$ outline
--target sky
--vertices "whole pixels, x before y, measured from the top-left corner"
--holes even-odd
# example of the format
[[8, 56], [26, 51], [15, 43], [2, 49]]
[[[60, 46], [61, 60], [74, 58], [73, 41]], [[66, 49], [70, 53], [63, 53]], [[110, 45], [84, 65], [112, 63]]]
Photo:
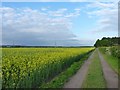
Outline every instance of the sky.
[[94, 45], [94, 44], [97, 39], [101, 39], [103, 37], [113, 37], [118, 36], [118, 7], [116, 2], [102, 2], [98, 1], [94, 2], [85, 2], [85, 0], [81, 2], [29, 2], [4, 2], [2, 3], [2, 7], [0, 7], [0, 13], [2, 13], [2, 44], [8, 44], [13, 45], [11, 44], [20, 45], [26, 45], [47, 46], [51, 46], [55, 45], [62, 46], [89, 46]]

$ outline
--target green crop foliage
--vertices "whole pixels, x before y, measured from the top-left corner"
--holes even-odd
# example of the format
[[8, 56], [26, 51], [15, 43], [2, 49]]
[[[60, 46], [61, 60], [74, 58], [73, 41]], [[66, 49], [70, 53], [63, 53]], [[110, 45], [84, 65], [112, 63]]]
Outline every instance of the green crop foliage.
[[81, 58], [81, 56], [88, 52], [92, 50], [94, 48], [3, 48], [2, 51], [2, 87], [5, 88], [35, 88], [39, 87], [42, 83], [44, 83], [48, 81], [60, 73], [67, 68], [71, 66], [70, 65], [77, 61]]

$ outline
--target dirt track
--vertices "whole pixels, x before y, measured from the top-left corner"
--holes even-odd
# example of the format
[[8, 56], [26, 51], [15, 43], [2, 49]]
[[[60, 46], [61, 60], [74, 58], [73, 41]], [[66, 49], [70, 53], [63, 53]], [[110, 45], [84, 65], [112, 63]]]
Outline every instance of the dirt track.
[[65, 88], [80, 88], [81, 87], [83, 82], [88, 70], [90, 63], [91, 65], [91, 60], [93, 57], [95, 50], [90, 57], [89, 56], [88, 60], [85, 61], [85, 62], [75, 75], [72, 77], [71, 77], [70, 81], [65, 84], [64, 87]]
[[85, 61], [85, 62], [75, 75], [72, 77], [70, 79], [64, 86], [63, 88], [81, 88], [84, 80], [87, 74], [88, 68], [89, 70], [89, 66], [91, 63], [91, 61], [94, 55], [95, 52], [96, 54], [96, 50], [98, 52], [99, 56], [101, 62], [104, 75], [104, 77], [106, 81], [107, 88], [118, 88], [118, 76], [107, 63], [104, 59], [102, 55], [101, 54], [97, 48], [88, 59], [88, 60]]
[[103, 70], [105, 80], [106, 80], [107, 87], [110, 88], [118, 88], [118, 74], [116, 74], [108, 64], [104, 59], [102, 55], [101, 54], [97, 48], [99, 56], [99, 58], [100, 58]]

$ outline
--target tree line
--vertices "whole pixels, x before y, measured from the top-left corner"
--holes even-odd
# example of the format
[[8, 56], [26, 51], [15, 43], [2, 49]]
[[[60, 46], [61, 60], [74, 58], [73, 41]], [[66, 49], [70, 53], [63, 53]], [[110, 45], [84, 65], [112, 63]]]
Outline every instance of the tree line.
[[115, 46], [120, 45], [120, 37], [111, 37], [113, 38], [108, 37], [104, 37], [100, 40], [98, 39], [94, 45], [96, 47], [109, 46]]

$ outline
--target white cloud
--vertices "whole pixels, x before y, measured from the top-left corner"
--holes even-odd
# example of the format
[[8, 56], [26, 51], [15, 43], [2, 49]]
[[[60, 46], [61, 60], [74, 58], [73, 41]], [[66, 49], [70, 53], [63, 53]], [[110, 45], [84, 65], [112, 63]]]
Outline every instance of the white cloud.
[[48, 9], [46, 8], [41, 8], [42, 11], [46, 11]]
[[76, 11], [65, 15], [64, 17], [69, 18], [76, 17], [80, 16], [80, 9], [76, 8], [77, 9], [73, 9]]
[[60, 16], [61, 17], [62, 15], [63, 17], [67, 10], [66, 8], [61, 8], [63, 9], [60, 9], [56, 11], [50, 11], [47, 13], [51, 16]]
[[96, 18], [97, 17], [98, 18], [97, 25], [95, 28], [97, 29], [93, 29], [92, 33], [93, 32], [97, 33], [100, 32], [98, 33], [102, 32], [100, 33], [105, 32], [111, 32], [118, 33], [118, 12], [117, 3], [111, 3], [113, 2], [109, 3], [111, 2], [107, 3], [95, 2], [96, 3], [92, 3], [87, 6], [89, 8], [93, 8], [96, 10], [89, 12], [88, 13], [89, 17]]
[[[37, 45], [53, 45], [53, 44], [56, 40], [57, 42], [60, 41], [62, 42], [58, 44], [66, 45], [73, 44], [80, 44], [76, 41], [78, 40], [73, 41], [73, 39], [76, 39], [76, 36], [70, 31], [72, 24], [72, 19], [67, 17], [67, 19], [65, 16], [70, 14], [72, 18], [73, 16], [74, 18], [75, 14], [80, 14], [78, 12], [74, 10], [74, 16], [73, 14], [72, 16], [71, 13], [68, 13], [66, 8], [62, 8], [58, 10], [54, 11], [48, 11], [44, 12], [45, 8], [42, 8], [42, 12], [41, 10], [34, 10], [30, 8], [15, 9], [8, 7], [4, 7], [2, 8], [0, 8], [1, 9], [2, 9], [3, 17], [3, 41], [4, 45], [6, 43], [12, 44], [13, 42], [13, 40], [16, 44]], [[65, 41], [67, 42], [69, 43], [65, 43]], [[63, 39], [63, 43], [62, 41]]]
[[93, 8], [91, 7], [96, 8], [102, 9], [109, 8], [115, 8], [117, 6], [115, 4], [119, 3], [117, 2], [118, 3], [114, 2], [104, 2], [97, 1], [93, 2], [86, 7], [90, 8], [88, 7]]

